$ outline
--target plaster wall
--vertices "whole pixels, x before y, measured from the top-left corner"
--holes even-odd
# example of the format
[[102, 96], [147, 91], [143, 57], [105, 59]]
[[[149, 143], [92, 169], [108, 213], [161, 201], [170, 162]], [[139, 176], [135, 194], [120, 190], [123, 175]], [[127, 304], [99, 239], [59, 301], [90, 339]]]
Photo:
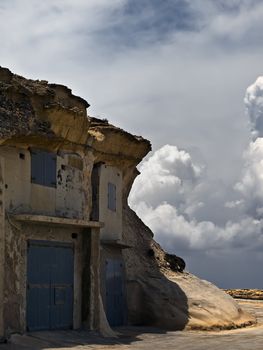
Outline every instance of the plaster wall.
[[65, 217], [79, 218], [83, 218], [84, 214], [85, 200], [84, 177], [83, 168], [83, 161], [81, 157], [76, 154], [65, 154], [61, 153], [57, 158], [57, 186], [55, 200], [55, 208], [57, 215]]
[[30, 163], [30, 152], [27, 150], [20, 149], [12, 147], [0, 147], [0, 156], [4, 158], [5, 166], [5, 202], [6, 210], [11, 212], [19, 210], [20, 211], [29, 211], [30, 205], [31, 186]]
[[[6, 222], [5, 258], [4, 305], [4, 311], [3, 315], [6, 335], [15, 332], [26, 332], [26, 303], [27, 281], [27, 244], [28, 240], [41, 240], [67, 242], [72, 243], [74, 247], [74, 288], [73, 325], [74, 329], [80, 328], [82, 323], [82, 314], [81, 310], [82, 298], [82, 271], [83, 267], [82, 254], [82, 237], [81, 230], [75, 228], [57, 227], [38, 224], [21, 224], [9, 218]], [[77, 239], [72, 239], [72, 233], [78, 233]]]
[[63, 153], [62, 151], [57, 157], [57, 184], [56, 188], [39, 185], [31, 182], [31, 157], [29, 149], [21, 149], [14, 147], [0, 147], [0, 154], [5, 160], [5, 203], [7, 211], [13, 213], [33, 213], [37, 214], [59, 216], [73, 218], [83, 218], [84, 208], [86, 204], [86, 197], [83, 186], [84, 181], [83, 176], [83, 162], [81, 157], [75, 154]]
[[[99, 221], [104, 222], [104, 226], [101, 230], [101, 240], [122, 240], [122, 174], [120, 170], [114, 167], [103, 164], [100, 166], [99, 175]], [[113, 183], [116, 187], [116, 212], [108, 208], [108, 183]]]

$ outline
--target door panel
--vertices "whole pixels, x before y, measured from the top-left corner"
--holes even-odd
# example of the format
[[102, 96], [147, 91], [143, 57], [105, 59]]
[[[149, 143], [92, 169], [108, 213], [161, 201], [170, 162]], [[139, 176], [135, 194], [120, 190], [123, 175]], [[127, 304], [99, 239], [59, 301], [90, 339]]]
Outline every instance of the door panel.
[[66, 245], [55, 242], [29, 241], [27, 271], [28, 275], [27, 298], [27, 326], [28, 330], [57, 329], [66, 329], [72, 327], [73, 315], [73, 286], [74, 264], [74, 255], [72, 246], [70, 244]]
[[49, 313], [50, 295], [49, 288], [45, 288], [29, 287], [27, 293], [27, 300], [30, 301], [27, 306], [27, 326], [28, 330], [36, 330], [49, 329]]
[[59, 247], [53, 247], [53, 266], [51, 276], [51, 329], [68, 328], [72, 328], [73, 302], [72, 304], [73, 296], [73, 250], [63, 248]]
[[106, 262], [106, 313], [108, 321], [111, 326], [119, 326], [124, 324], [125, 320], [125, 308], [124, 285], [124, 277], [123, 264], [122, 260], [118, 259], [107, 259]]

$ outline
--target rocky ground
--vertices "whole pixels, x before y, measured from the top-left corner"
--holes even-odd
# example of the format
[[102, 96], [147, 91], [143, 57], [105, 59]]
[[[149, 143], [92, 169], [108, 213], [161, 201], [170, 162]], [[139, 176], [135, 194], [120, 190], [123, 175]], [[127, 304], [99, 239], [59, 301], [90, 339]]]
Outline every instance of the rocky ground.
[[93, 333], [70, 331], [48, 332], [37, 332], [22, 336], [17, 335], [12, 337], [12, 343], [0, 345], [0, 350], [38, 350], [51, 349], [49, 350], [61, 349], [84, 350], [88, 349], [99, 350], [105, 349], [112, 350], [151, 350], [154, 348], [160, 350], [172, 349], [181, 350], [203, 350], [207, 349], [220, 350], [240, 350], [245, 349], [262, 350], [263, 338], [263, 301], [257, 301], [239, 300], [239, 304], [246, 311], [255, 315], [258, 322], [256, 326], [233, 330], [217, 331], [174, 331], [168, 332], [155, 328], [135, 327], [118, 329], [119, 334], [119, 338], [103, 338]]
[[233, 298], [242, 299], [259, 300], [263, 300], [263, 290], [255, 289], [228, 289], [224, 291], [233, 297]]

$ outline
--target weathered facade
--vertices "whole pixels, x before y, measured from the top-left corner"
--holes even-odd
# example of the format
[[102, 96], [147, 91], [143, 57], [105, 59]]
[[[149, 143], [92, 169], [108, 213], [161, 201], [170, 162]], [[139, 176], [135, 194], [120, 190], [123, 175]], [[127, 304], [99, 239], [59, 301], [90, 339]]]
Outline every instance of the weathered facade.
[[[251, 317], [241, 312], [231, 299], [216, 288], [200, 283], [188, 274], [172, 273], [178, 280], [171, 280], [171, 267], [163, 250], [153, 239], [151, 232], [128, 207], [127, 198], [134, 179], [139, 174], [135, 167], [151, 149], [149, 141], [132, 135], [101, 120], [89, 117], [86, 112], [89, 103], [75, 96], [65, 86], [49, 84], [45, 81], [32, 81], [13, 74], [8, 69], [0, 68], [0, 292], [0, 339], [12, 333], [46, 329], [76, 329], [80, 328], [101, 329], [101, 316], [104, 309], [110, 326], [126, 324], [151, 324], [173, 329], [182, 329], [186, 327], [226, 327], [251, 323]], [[199, 306], [217, 293], [216, 305], [223, 300], [227, 313], [217, 311], [217, 316], [211, 317], [211, 309], [216, 306], [212, 301], [201, 315]], [[183, 283], [191, 281], [197, 285], [202, 296], [194, 297]]]
[[[133, 172], [136, 164], [150, 149], [149, 142], [131, 135], [104, 122], [87, 116], [86, 110], [88, 103], [84, 100], [73, 95], [68, 88], [43, 81], [31, 81], [12, 74], [8, 69], [0, 68], [0, 116], [1, 122], [0, 137], [1, 221], [0, 248], [1, 252], [0, 295], [0, 336], [4, 337], [10, 333], [44, 329], [77, 328], [99, 329], [100, 292], [108, 319], [112, 325], [124, 324], [127, 320], [125, 289], [125, 276], [122, 249], [126, 247], [122, 240], [122, 223], [123, 187], [127, 181], [127, 172]], [[102, 134], [102, 128], [108, 129]], [[117, 282], [118, 288], [112, 288]]]

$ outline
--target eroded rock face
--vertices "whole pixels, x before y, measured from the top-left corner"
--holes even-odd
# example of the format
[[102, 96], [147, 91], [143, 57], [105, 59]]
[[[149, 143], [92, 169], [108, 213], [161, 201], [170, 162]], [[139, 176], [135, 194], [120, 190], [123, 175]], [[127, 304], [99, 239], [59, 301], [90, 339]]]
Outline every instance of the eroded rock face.
[[85, 145], [88, 140], [88, 135], [87, 130], [89, 123], [86, 113], [86, 109], [89, 105], [85, 100], [73, 95], [70, 89], [64, 86], [55, 84], [49, 84], [45, 81], [39, 81], [29, 80], [12, 73], [7, 69], [0, 67], [0, 110], [1, 128], [0, 133], [1, 143], [15, 136], [16, 138], [40, 136], [48, 138], [50, 143], [54, 138]]
[[[130, 318], [129, 321], [133, 324], [144, 324], [173, 330], [192, 329], [224, 329], [235, 328], [253, 324], [255, 322], [255, 318], [249, 314], [242, 311], [234, 299], [211, 283], [200, 279], [193, 275], [187, 272], [173, 272], [166, 258], [166, 254], [160, 246], [154, 241], [152, 232], [137, 216], [127, 205], [124, 210], [124, 241], [133, 247], [124, 251], [128, 280], [127, 285], [129, 314]], [[148, 255], [149, 249], [154, 250], [154, 255]]]
[[[45, 81], [37, 81], [29, 80], [11, 73], [8, 69], [0, 68], [0, 144], [21, 145], [29, 148], [31, 144], [57, 152], [61, 149], [67, 149], [80, 154], [84, 160], [87, 201], [91, 198], [91, 172], [94, 164], [103, 162], [121, 169], [123, 177], [123, 227], [124, 242], [133, 248], [124, 250], [124, 257], [127, 274], [127, 285], [129, 316], [130, 323], [157, 326], [169, 329], [175, 329], [196, 328], [203, 329], [236, 327], [253, 323], [255, 318], [243, 312], [232, 298], [209, 282], [203, 281], [186, 272], [175, 272], [177, 264], [175, 260], [167, 255], [159, 245], [153, 240], [153, 234], [150, 230], [127, 205], [127, 198], [133, 182], [138, 173], [136, 166], [151, 149], [151, 145], [149, 141], [137, 136], [132, 135], [110, 124], [105, 120], [101, 120], [87, 116], [86, 109], [89, 105], [85, 100], [72, 94], [71, 90], [62, 85], [50, 84]], [[90, 205], [87, 205], [87, 212], [84, 217], [89, 217]]]
[[[103, 162], [118, 166], [124, 173], [124, 180], [132, 182], [137, 173], [136, 166], [151, 149], [150, 142], [138, 136], [132, 135], [125, 131], [110, 124], [105, 120], [89, 117], [86, 110], [89, 106], [88, 102], [81, 98], [72, 94], [71, 90], [65, 86], [57, 84], [52, 84], [42, 80], [31, 80], [14, 74], [6, 68], [0, 67], [0, 118], [1, 122], [0, 135], [0, 144], [23, 144], [28, 145], [33, 144], [56, 152], [61, 148], [68, 149], [85, 155], [91, 148], [94, 155], [94, 163]], [[125, 188], [130, 188], [131, 184], [126, 183]]]

